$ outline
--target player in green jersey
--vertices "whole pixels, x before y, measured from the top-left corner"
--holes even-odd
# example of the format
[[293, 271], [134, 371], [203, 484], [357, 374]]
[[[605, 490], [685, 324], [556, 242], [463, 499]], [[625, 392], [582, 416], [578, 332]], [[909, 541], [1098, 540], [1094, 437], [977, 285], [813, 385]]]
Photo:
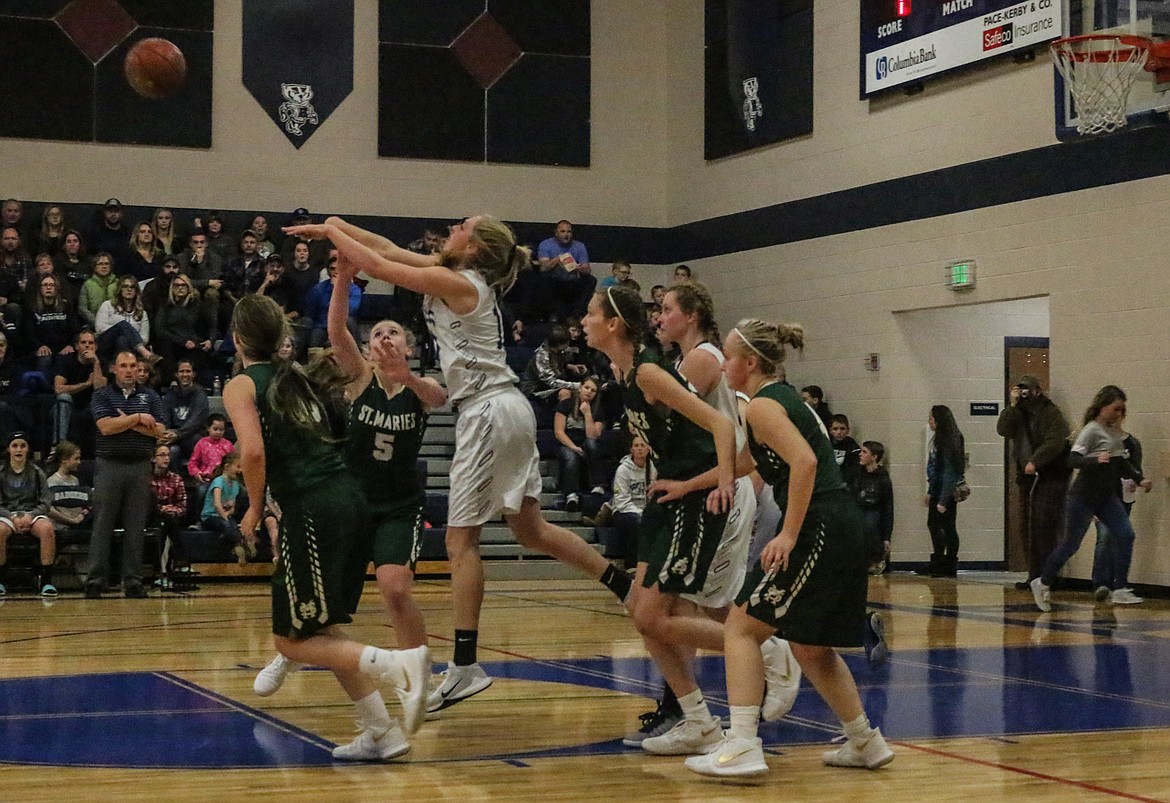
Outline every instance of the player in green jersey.
[[654, 347], [642, 345], [648, 326], [639, 293], [618, 285], [594, 295], [582, 324], [590, 345], [604, 352], [612, 361], [623, 384], [623, 398], [630, 427], [650, 445], [658, 473], [659, 498], [651, 498], [644, 509], [639, 534], [638, 565], [629, 607], [647, 648], [677, 697], [684, 717], [671, 731], [641, 740], [642, 749], [655, 754], [696, 754], [720, 742], [720, 722], [710, 714], [696, 681], [691, 663], [694, 647], [718, 651], [723, 647], [722, 625], [718, 621], [677, 611], [679, 596], [698, 592], [703, 588], [735, 494], [735, 424], [694, 394]]
[[[413, 734], [423, 719], [429, 669], [428, 648], [392, 651], [364, 645], [347, 637], [339, 626], [349, 622], [368, 558], [359, 541], [366, 532], [366, 502], [341, 457], [345, 405], [339, 383], [327, 382], [276, 356], [289, 330], [281, 307], [265, 296], [248, 295], [236, 303], [231, 330], [244, 370], [225, 387], [224, 402], [237, 434], [245, 483], [253, 503], [240, 525], [243, 532], [254, 533], [260, 527], [265, 485], [281, 508], [280, 566], [273, 582], [273, 630], [276, 647], [287, 659], [329, 668], [355, 704], [362, 731], [356, 740], [334, 750], [334, 757], [347, 760], [386, 759], [409, 750], [403, 731]], [[374, 681], [391, 682], [402, 701], [404, 716], [402, 729], [389, 715]]]
[[687, 767], [700, 774], [727, 777], [761, 775], [768, 771], [757, 729], [765, 677], [759, 644], [777, 634], [787, 640], [805, 675], [842, 723], [847, 742], [822, 757], [827, 765], [877, 769], [895, 758], [878, 729], [870, 726], [850, 671], [834, 647], [861, 645], [864, 626], [867, 580], [861, 515], [843, 481], [822, 422], [794, 390], [776, 379], [785, 355], [785, 346], [803, 347], [803, 329], [798, 325], [775, 325], [747, 319], [731, 331], [724, 346], [726, 375], [732, 388], [752, 395], [746, 411], [749, 445], [761, 476], [772, 486], [783, 517], [780, 531], [762, 550], [759, 561], [749, 573], [725, 625], [725, 654], [731, 726], [720, 745], [709, 753], [687, 759]]
[[[383, 320], [373, 326], [370, 336], [371, 361], [366, 359], [346, 325], [351, 274], [336, 272], [328, 315], [328, 329], [335, 362], [349, 380], [344, 391], [350, 408], [344, 459], [369, 505], [370, 521], [368, 551], [374, 565], [376, 578], [401, 650], [427, 644], [424, 619], [411, 594], [422, 531], [425, 496], [417, 475], [416, 464], [429, 411], [446, 403], [446, 390], [434, 380], [413, 375], [406, 361], [413, 351], [413, 335], [395, 321]], [[302, 667], [279, 654], [257, 674], [253, 689], [261, 696], [271, 696], [281, 687], [288, 674]]]

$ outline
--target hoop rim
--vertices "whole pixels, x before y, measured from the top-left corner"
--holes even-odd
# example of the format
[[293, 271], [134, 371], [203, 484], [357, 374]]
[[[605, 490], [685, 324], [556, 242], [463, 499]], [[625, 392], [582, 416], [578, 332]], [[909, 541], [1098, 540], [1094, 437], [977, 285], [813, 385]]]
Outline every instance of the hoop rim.
[[[1134, 51], [1142, 51], [1149, 54], [1154, 46], [1153, 40], [1147, 37], [1125, 34], [1096, 33], [1058, 38], [1052, 41], [1049, 46], [1052, 52], [1077, 62], [1109, 62], [1115, 60], [1109, 57], [1115, 52], [1128, 59]], [[1106, 41], [1117, 42], [1124, 46], [1112, 51], [1076, 50], [1077, 45]]]

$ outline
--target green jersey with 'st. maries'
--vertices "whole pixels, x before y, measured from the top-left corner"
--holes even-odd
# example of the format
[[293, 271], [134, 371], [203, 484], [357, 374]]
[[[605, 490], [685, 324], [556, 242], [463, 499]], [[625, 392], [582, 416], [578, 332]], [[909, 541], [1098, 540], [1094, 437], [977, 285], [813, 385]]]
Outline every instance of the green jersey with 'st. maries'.
[[416, 464], [426, 426], [426, 413], [419, 397], [410, 389], [404, 387], [392, 397], [388, 397], [375, 372], [365, 390], [354, 401], [351, 409], [345, 461], [362, 488], [368, 501], [373, 503], [398, 501], [420, 493]]

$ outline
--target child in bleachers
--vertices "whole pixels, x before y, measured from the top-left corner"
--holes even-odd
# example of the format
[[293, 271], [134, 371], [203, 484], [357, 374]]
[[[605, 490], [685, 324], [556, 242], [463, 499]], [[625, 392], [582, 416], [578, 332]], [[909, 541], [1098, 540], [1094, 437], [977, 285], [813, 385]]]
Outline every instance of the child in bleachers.
[[861, 468], [859, 460], [860, 446], [850, 435], [850, 425], [848, 417], [843, 414], [833, 414], [830, 419], [829, 428], [830, 440], [836, 462], [848, 487], [856, 493], [857, 484], [861, 474]]
[[197, 482], [201, 497], [205, 493], [224, 457], [234, 452], [234, 444], [225, 437], [226, 427], [226, 416], [217, 413], [208, 416], [207, 435], [197, 442], [188, 463], [188, 472], [190, 477]]
[[216, 472], [204, 501], [201, 516], [204, 528], [217, 534], [232, 545], [232, 551], [241, 566], [246, 566], [248, 559], [257, 555], [256, 537], [254, 533], [243, 535], [235, 518], [237, 501], [242, 487], [240, 480], [241, 467], [238, 453], [232, 452], [225, 455]]
[[51, 581], [56, 554], [55, 530], [47, 514], [51, 505], [47, 480], [43, 471], [29, 460], [29, 438], [24, 432], [14, 432], [9, 436], [7, 460], [0, 469], [0, 598], [7, 592], [4, 585], [6, 571], [7, 541], [17, 534], [35, 537], [40, 543], [40, 573], [38, 585], [42, 597], [57, 597], [57, 590]]
[[853, 489], [858, 504], [862, 511], [865, 528], [865, 545], [870, 574], [882, 574], [888, 567], [894, 518], [892, 483], [883, 462], [885, 451], [884, 445], [876, 441], [866, 441], [860, 446], [859, 461], [862, 470]]
[[[78, 489], [81, 485], [76, 473], [81, 463], [81, 448], [76, 444], [66, 439], [57, 443], [55, 453], [58, 466], [56, 471], [48, 477], [47, 484], [50, 489], [62, 488], [71, 489]], [[56, 493], [50, 490], [55, 503], [50, 507], [48, 514], [58, 532], [68, 527], [82, 524], [91, 511], [91, 505], [59, 504]]]
[[649, 457], [649, 446], [642, 438], [634, 436], [629, 455], [622, 459], [616, 471], [613, 486], [614, 494], [612, 502], [613, 514], [613, 525], [619, 532], [624, 552], [624, 567], [630, 570], [637, 566], [637, 538], [642, 512], [647, 502], [646, 489], [657, 477], [655, 468]]
[[176, 588], [174, 567], [187, 565], [187, 561], [180, 534], [187, 514], [187, 494], [182, 478], [170, 469], [171, 457], [169, 446], [161, 445], [156, 448], [152, 461], [152, 473], [150, 481], [154, 503], [154, 510], [151, 519], [160, 529], [163, 540], [161, 567], [165, 577], [172, 582], [172, 588]]

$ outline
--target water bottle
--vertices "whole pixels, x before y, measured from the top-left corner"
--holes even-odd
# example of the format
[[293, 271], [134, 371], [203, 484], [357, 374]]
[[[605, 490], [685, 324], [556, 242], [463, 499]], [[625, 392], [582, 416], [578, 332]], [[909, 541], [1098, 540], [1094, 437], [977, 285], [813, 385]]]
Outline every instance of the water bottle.
[[216, 375], [213, 381], [213, 396], [222, 396], [222, 380], [220, 376]]

